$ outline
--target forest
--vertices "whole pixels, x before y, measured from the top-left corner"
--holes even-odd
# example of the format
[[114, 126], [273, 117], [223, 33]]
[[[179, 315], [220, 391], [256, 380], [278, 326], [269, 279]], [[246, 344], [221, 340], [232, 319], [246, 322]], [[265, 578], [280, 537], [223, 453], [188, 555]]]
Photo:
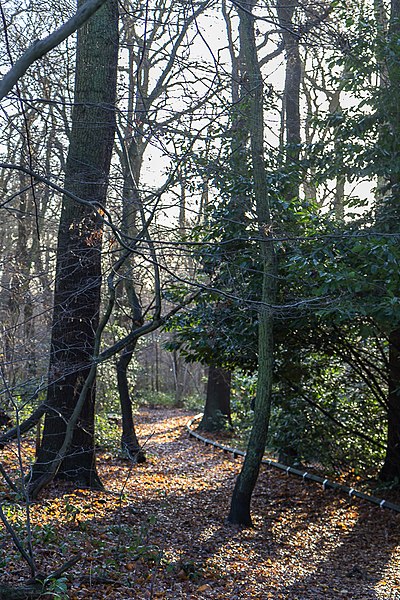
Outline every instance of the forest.
[[0, 315], [0, 600], [35, 598], [187, 599], [400, 599], [400, 0], [136, 0], [1, 0], [0, 5]]

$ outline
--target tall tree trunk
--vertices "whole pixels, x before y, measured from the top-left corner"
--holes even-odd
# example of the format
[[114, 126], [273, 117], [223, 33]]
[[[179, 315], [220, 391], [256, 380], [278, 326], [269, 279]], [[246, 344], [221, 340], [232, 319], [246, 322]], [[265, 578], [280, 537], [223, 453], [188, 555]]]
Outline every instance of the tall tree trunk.
[[154, 388], [153, 388], [157, 395], [160, 391], [160, 387], [159, 366], [159, 347], [157, 335], [155, 334], [153, 337], [153, 344], [155, 356], [154, 367]]
[[227, 424], [232, 425], [231, 416], [230, 400], [231, 386], [231, 372], [221, 368], [210, 366], [208, 376], [206, 398], [205, 407], [203, 417], [197, 429], [211, 432], [225, 429]]
[[[400, 156], [400, 131], [399, 110], [400, 60], [398, 51], [400, 38], [400, 0], [392, 0], [389, 26], [386, 49], [386, 71], [382, 73], [383, 79], [384, 108], [390, 132], [390, 151], [392, 155]], [[382, 480], [400, 480], [400, 328], [397, 327], [389, 333], [389, 367], [388, 410], [387, 449], [384, 463], [379, 475]], [[382, 205], [378, 209], [377, 216], [380, 226], [390, 233], [396, 233], [400, 222], [400, 169], [398, 166], [395, 173], [393, 168], [388, 175], [390, 186], [390, 195], [382, 199]]]
[[[128, 106], [128, 124], [122, 144], [123, 148], [122, 161], [124, 179], [122, 203], [122, 219], [121, 228], [126, 244], [132, 246], [132, 254], [125, 259], [124, 284], [132, 328], [143, 325], [142, 307], [136, 291], [133, 278], [134, 260], [133, 251], [135, 244], [134, 240], [138, 234], [137, 220], [141, 201], [138, 189], [138, 185], [143, 156], [139, 149], [141, 144], [132, 133], [131, 122], [133, 122], [133, 84], [130, 80]], [[145, 462], [146, 458], [141, 448], [137, 437], [134, 423], [132, 401], [129, 393], [128, 370], [137, 344], [136, 338], [128, 347], [121, 352], [116, 367], [122, 419], [121, 449], [128, 457], [136, 462]], [[133, 53], [131, 48], [129, 53], [130, 77], [133, 77]]]
[[298, 4], [297, 0], [278, 0], [277, 7], [278, 18], [282, 33], [286, 56], [286, 64], [285, 83], [283, 95], [284, 115], [284, 129], [286, 140], [286, 165], [289, 177], [289, 181], [285, 194], [287, 201], [291, 202], [299, 196], [298, 164], [300, 155], [301, 133], [300, 118], [300, 90], [302, 75], [302, 67], [299, 49], [299, 36], [293, 24], [293, 17]]
[[[69, 151], [66, 165], [65, 188], [90, 204], [79, 204], [64, 195], [58, 237], [56, 276], [47, 401], [48, 409], [46, 415], [42, 440], [37, 459], [32, 470], [30, 484], [32, 490], [56, 458], [65, 438], [67, 425], [89, 372], [93, 357], [96, 330], [99, 322], [101, 274], [102, 224], [97, 203], [105, 203], [115, 128], [115, 103], [118, 48], [118, 6], [116, 0], [110, 0], [78, 31], [74, 104]], [[101, 486], [95, 467], [94, 425], [95, 378], [88, 390], [67, 454], [58, 469], [57, 477], [68, 479], [81, 485]], [[83, 0], [78, 0], [78, 5], [84, 4]]]
[[254, 27], [254, 18], [250, 13], [256, 2], [252, 0], [243, 10], [239, 8], [240, 23], [239, 28], [240, 44], [248, 74], [248, 119], [250, 135], [254, 195], [259, 228], [263, 274], [262, 294], [259, 312], [258, 363], [258, 381], [254, 412], [254, 419], [244, 462], [233, 492], [228, 520], [232, 523], [247, 526], [252, 526], [250, 510], [251, 498], [257, 479], [266, 444], [270, 414], [273, 370], [273, 320], [271, 306], [275, 302], [276, 273], [275, 254], [270, 230], [271, 220], [269, 197], [267, 187], [264, 159], [263, 81], [258, 61]]

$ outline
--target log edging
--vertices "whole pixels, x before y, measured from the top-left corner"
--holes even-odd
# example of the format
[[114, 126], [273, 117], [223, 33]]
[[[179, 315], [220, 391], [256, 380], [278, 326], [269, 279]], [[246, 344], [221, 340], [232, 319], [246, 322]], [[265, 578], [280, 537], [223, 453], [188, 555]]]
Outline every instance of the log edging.
[[[355, 497], [366, 501], [378, 506], [382, 509], [385, 508], [400, 513], [400, 505], [391, 502], [365, 493], [357, 490], [355, 488], [340, 484], [323, 477], [297, 469], [270, 459], [263, 459], [261, 464], [284, 471], [287, 475], [291, 474], [302, 478], [303, 481], [308, 480], [322, 484], [323, 489], [334, 489], [346, 494], [351, 498]], [[201, 418], [204, 414], [200, 413], [191, 418], [185, 427], [190, 435], [203, 443], [207, 446], [209, 445], [222, 450], [225, 453], [231, 454], [234, 458], [241, 457], [245, 457], [246, 453], [241, 450], [227, 446], [206, 438], [192, 429], [193, 422]]]

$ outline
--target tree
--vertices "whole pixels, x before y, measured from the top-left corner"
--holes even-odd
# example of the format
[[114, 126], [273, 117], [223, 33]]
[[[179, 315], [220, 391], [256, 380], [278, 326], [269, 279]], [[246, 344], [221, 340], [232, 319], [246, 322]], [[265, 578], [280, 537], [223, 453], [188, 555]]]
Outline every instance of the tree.
[[[164, 121], [163, 109], [169, 94], [169, 85], [174, 78], [183, 77], [179, 63], [179, 53], [185, 51], [186, 39], [192, 25], [208, 6], [208, 2], [202, 2], [193, 11], [191, 6], [180, 6], [176, 9], [162, 1], [155, 0], [152, 9], [158, 18], [151, 20], [147, 14], [148, 8], [143, 9], [144, 27], [139, 24], [136, 13], [132, 19], [130, 5], [126, 2], [126, 11], [123, 18], [122, 46], [126, 46], [128, 55], [126, 112], [118, 132], [120, 144], [119, 152], [123, 181], [121, 231], [126, 244], [131, 244], [141, 230], [145, 235], [153, 263], [154, 282], [156, 289], [156, 320], [160, 315], [160, 273], [157, 254], [149, 233], [152, 218], [146, 224], [146, 208], [141, 187], [141, 177], [145, 152], [152, 140], [166, 125], [170, 126], [179, 121], [187, 110], [178, 110]], [[136, 340], [122, 351], [116, 366], [122, 417], [122, 434], [121, 443], [123, 450], [140, 462], [144, 461], [144, 452], [140, 449], [135, 430], [128, 381], [128, 371], [136, 346]], [[135, 270], [135, 258], [133, 252], [124, 265], [124, 280], [125, 296], [131, 316], [131, 324], [133, 328], [143, 325], [143, 312], [139, 294], [135, 288], [133, 277]], [[160, 61], [159, 46], [166, 50], [166, 61]], [[166, 23], [173, 32], [165, 35]], [[178, 155], [178, 163], [184, 159]], [[196, 109], [196, 99], [192, 109]]]
[[254, 197], [260, 238], [260, 249], [263, 277], [259, 313], [258, 342], [258, 380], [254, 411], [254, 420], [242, 469], [237, 479], [232, 497], [228, 520], [232, 523], [251, 527], [250, 505], [252, 493], [256, 483], [266, 444], [271, 405], [273, 369], [273, 322], [272, 309], [276, 295], [276, 263], [271, 228], [271, 214], [264, 160], [264, 125], [263, 102], [263, 81], [258, 61], [255, 37], [253, 10], [255, 6], [255, 0], [245, 6], [240, 5], [238, 10], [240, 21], [239, 27], [240, 43], [248, 76], [247, 91], [248, 112], [247, 117], [249, 126]]
[[[56, 278], [47, 400], [44, 430], [39, 452], [30, 477], [30, 491], [35, 496], [47, 480], [50, 467], [56, 465], [52, 474], [86, 485], [101, 486], [95, 469], [94, 436], [95, 377], [87, 386], [83, 405], [75, 424], [71, 424], [71, 418], [91, 369], [94, 356], [100, 307], [102, 228], [102, 208], [105, 204], [109, 172], [115, 129], [115, 102], [118, 50], [118, 11], [116, 1], [110, 0], [78, 31], [74, 106], [65, 178], [65, 189], [77, 196], [81, 202], [73, 201], [68, 195], [64, 195], [58, 236]], [[72, 437], [65, 456], [60, 455], [69, 427], [73, 427]]]
[[232, 425], [231, 417], [230, 396], [231, 372], [211, 365], [210, 364], [209, 369], [206, 394], [206, 398], [203, 417], [197, 429], [208, 431], [218, 431], [225, 428], [227, 424]]
[[[366, 315], [371, 318], [381, 337], [386, 352], [385, 359], [388, 383], [386, 400], [387, 422], [386, 456], [379, 477], [384, 480], [400, 480], [400, 406], [399, 395], [400, 383], [399, 350], [400, 346], [399, 317], [397, 306], [398, 289], [397, 264], [398, 259], [397, 240], [399, 221], [398, 112], [399, 56], [398, 48], [399, 32], [399, 4], [392, 0], [388, 20], [385, 7], [381, 2], [374, 3], [372, 16], [367, 12], [364, 16], [352, 15], [348, 22], [354, 27], [351, 51], [345, 45], [342, 60], [346, 68], [345, 90], [354, 92], [360, 99], [359, 111], [336, 116], [331, 120], [336, 132], [340, 123], [340, 134], [336, 133], [337, 140], [338, 164], [333, 163], [332, 173], [350, 177], [365, 176], [376, 179], [378, 183], [372, 211], [367, 211], [365, 201], [359, 205], [364, 211], [364, 215], [350, 227], [352, 237], [343, 242], [342, 255], [346, 257], [347, 267], [347, 277], [344, 269], [340, 268], [340, 276], [352, 300], [352, 307], [345, 298], [346, 310], [361, 317], [361, 323]], [[360, 83], [373, 76], [378, 83], [374, 87], [369, 84], [366, 91]], [[367, 239], [363, 245], [357, 238], [359, 230]], [[339, 280], [338, 276], [329, 276], [333, 285]], [[344, 302], [338, 304], [343, 314]], [[325, 278], [324, 290], [329, 287]]]
[[[389, 27], [385, 49], [385, 62], [387, 78], [383, 86], [383, 108], [386, 121], [384, 144], [388, 146], [389, 153], [395, 157], [398, 163], [400, 152], [400, 146], [399, 142], [400, 124], [398, 112], [400, 73], [400, 56], [399, 52], [400, 30], [400, 2], [396, 0], [391, 0]], [[389, 347], [388, 366], [389, 375], [388, 398], [388, 416], [387, 449], [384, 463], [380, 472], [380, 478], [384, 480], [395, 480], [400, 481], [400, 325], [389, 331], [388, 338]], [[391, 170], [387, 172], [388, 192], [381, 200], [382, 206], [378, 207], [378, 223], [390, 234], [399, 232], [400, 218], [400, 168], [391, 164]]]
[[[388, 359], [391, 375], [388, 448], [392, 452], [391, 465], [399, 444], [397, 400], [398, 357], [397, 322], [370, 299], [379, 286], [389, 288], [396, 306], [395, 280], [372, 274], [384, 251], [376, 236], [360, 250], [356, 231], [397, 234], [397, 173], [387, 159], [387, 152], [397, 160], [396, 102], [389, 98], [397, 88], [396, 43], [385, 39], [380, 50], [387, 85], [373, 98], [380, 112], [364, 119], [383, 125], [376, 151], [385, 155], [375, 172], [369, 164], [368, 177], [383, 176], [387, 182], [373, 226], [367, 216], [344, 225], [322, 217], [316, 205], [303, 201], [300, 183], [303, 172], [319, 173], [314, 188], [321, 195], [320, 181], [336, 178], [341, 196], [346, 177], [361, 177], [366, 151], [354, 142], [351, 149], [357, 165], [351, 169], [342, 145], [349, 128], [342, 128], [346, 112], [336, 107], [322, 124], [319, 148], [301, 147], [301, 86], [302, 37], [331, 10], [338, 10], [338, 2], [326, 9], [279, 0], [272, 17], [278, 28], [265, 32], [265, 20], [260, 20], [254, 33], [255, 3], [240, 6], [240, 51], [235, 51], [235, 20], [226, 17], [234, 11], [224, 7], [232, 72], [230, 99], [221, 72], [201, 71], [207, 79], [204, 95], [197, 95], [202, 64], [189, 58], [198, 19], [209, 2], [192, 6], [156, 0], [137, 9], [144, 24], [128, 1], [122, 4], [126, 22], [121, 77], [118, 140], [112, 175], [114, 182], [110, 213], [105, 213], [106, 159], [100, 159], [104, 182], [99, 183], [93, 171], [92, 182], [77, 181], [75, 156], [93, 166], [102, 150], [91, 147], [92, 130], [97, 130], [108, 158], [112, 141], [111, 94], [78, 88], [72, 126], [70, 147], [58, 247], [57, 279], [45, 431], [32, 486], [34, 494], [51, 474], [99, 484], [93, 465], [93, 408], [95, 389], [95, 363], [119, 353], [116, 365], [123, 417], [123, 445], [133, 457], [140, 449], [133, 427], [128, 369], [138, 337], [165, 323], [161, 308], [166, 300], [177, 307], [192, 285], [201, 291], [197, 305], [186, 315], [177, 319], [171, 344], [179, 398], [177, 354], [211, 364], [209, 390], [213, 389], [215, 369], [254, 368], [259, 354], [260, 378], [255, 422], [247, 462], [235, 490], [230, 517], [234, 522], [251, 523], [249, 504], [268, 427], [273, 355], [275, 360], [275, 383], [290, 402], [307, 395], [315, 405], [316, 397], [304, 377], [319, 360], [306, 352], [319, 354], [322, 364], [333, 352], [335, 365], [354, 363], [366, 382], [368, 369], [359, 367], [360, 340], [376, 340], [380, 326], [382, 336], [377, 342], [390, 349]], [[2, 250], [15, 254], [11, 237], [15, 237], [20, 259], [14, 274], [5, 268], [1, 272], [4, 296], [9, 308], [2, 313], [27, 344], [34, 332], [31, 326], [32, 303], [30, 294], [37, 284], [29, 281], [34, 260], [40, 263], [40, 252], [32, 240], [29, 253], [26, 239], [34, 239], [34, 218], [26, 228], [26, 215], [36, 210], [43, 223], [45, 198], [36, 205], [29, 186], [37, 186], [41, 176], [29, 169], [14, 174], [12, 196], [19, 214], [11, 236], [1, 235]], [[285, 104], [281, 142], [266, 152], [264, 119], [276, 94], [270, 86], [264, 95], [260, 67], [279, 55], [284, 45], [286, 51], [284, 96]], [[49, 174], [59, 133], [52, 125], [46, 154], [41, 146], [37, 106], [41, 100], [58, 110], [43, 78], [43, 86], [26, 105], [25, 115], [36, 143], [9, 145], [10, 153], [27, 163], [29, 146], [38, 165], [44, 156]], [[114, 324], [103, 336], [103, 349], [118, 328], [118, 341], [100, 352], [99, 314], [100, 266], [102, 223], [110, 225], [109, 252], [102, 266], [111, 272], [103, 304], [115, 294]], [[143, 158], [153, 139], [159, 153], [169, 161], [167, 182], [157, 188], [143, 176]], [[200, 190], [211, 191], [205, 218], [192, 239], [187, 235], [190, 211], [195, 209], [191, 194]], [[170, 205], [179, 210], [179, 226], [174, 234], [167, 231], [166, 218], [157, 216]], [[350, 91], [351, 65], [339, 70], [345, 80], [334, 89]], [[19, 342], [7, 330], [6, 347], [11, 362]], [[271, 54], [260, 54], [278, 35], [284, 40]], [[314, 108], [324, 87], [309, 77], [315, 87]], [[361, 333], [370, 318], [375, 320], [373, 335]], [[326, 136], [331, 157], [318, 153]], [[304, 373], [289, 379], [291, 362]], [[277, 270], [274, 246], [284, 257]], [[292, 362], [288, 347], [291, 335], [296, 356]], [[6, 188], [9, 175], [3, 162], [2, 182]], [[184, 252], [197, 248], [182, 267]], [[44, 270], [51, 277], [51, 263], [46, 256]], [[105, 52], [101, 64], [114, 64]], [[397, 254], [391, 247], [385, 252], [397, 261]], [[368, 274], [376, 287], [361, 282]], [[286, 284], [276, 291], [275, 284], [278, 278]], [[325, 241], [335, 236], [341, 238], [332, 245]], [[213, 55], [217, 67], [223, 52]], [[83, 149], [82, 130], [89, 132]], [[73, 444], [65, 457], [71, 431]], [[62, 118], [68, 123], [65, 101]], [[309, 236], [309, 241], [286, 239]], [[311, 15], [309, 22], [302, 18], [303, 12]], [[18, 127], [24, 129], [23, 119], [19, 116]], [[217, 159], [211, 160], [210, 143]], [[326, 56], [318, 64], [325, 69]], [[279, 304], [279, 320], [273, 317]], [[310, 380], [320, 386], [317, 375]], [[336, 211], [341, 219], [343, 204]], [[40, 289], [49, 287], [44, 278]], [[353, 93], [361, 93], [359, 82]]]
[[[246, 76], [242, 58], [235, 48], [234, 27], [232, 16], [233, 10], [227, 8], [225, 0], [221, 6], [226, 29], [231, 70], [228, 122], [225, 127], [221, 127], [222, 139], [217, 153], [218, 159], [213, 159], [208, 145], [199, 159], [192, 166], [202, 173], [202, 181], [213, 182], [221, 197], [218, 203], [205, 207], [199, 217], [200, 225], [193, 228], [187, 239], [206, 240], [210, 245], [206, 252], [194, 253], [208, 286], [208, 291], [204, 290], [192, 307], [169, 325], [168, 329], [174, 331], [173, 339], [166, 346], [174, 352], [179, 348], [181, 354], [188, 361], [198, 361], [209, 366], [204, 416], [198, 428], [210, 431], [225, 429], [227, 422], [231, 425], [230, 406], [230, 369], [249, 364], [248, 339], [254, 318], [252, 313], [245, 315], [243, 297], [248, 295], [244, 263], [246, 259], [251, 263], [252, 259], [247, 238], [250, 234], [248, 214], [251, 210], [247, 148], [249, 133], [241, 101], [241, 82]], [[232, 331], [239, 328], [247, 348], [242, 352], [236, 336], [234, 348], [231, 343]], [[220, 157], [224, 154], [228, 155], [227, 168], [221, 168]], [[233, 256], [236, 252], [240, 257], [240, 268], [236, 265]], [[231, 297], [226, 303], [222, 297], [225, 293]], [[240, 321], [236, 320], [241, 306], [242, 312]]]
[[280, 0], [277, 4], [277, 12], [279, 24], [281, 29], [286, 56], [285, 81], [283, 96], [283, 113], [282, 118], [286, 135], [286, 163], [284, 167], [288, 175], [289, 184], [285, 194], [288, 202], [299, 197], [299, 187], [298, 168], [300, 155], [301, 139], [300, 100], [300, 89], [302, 69], [299, 46], [301, 38], [294, 25], [293, 18], [298, 6], [297, 0]]

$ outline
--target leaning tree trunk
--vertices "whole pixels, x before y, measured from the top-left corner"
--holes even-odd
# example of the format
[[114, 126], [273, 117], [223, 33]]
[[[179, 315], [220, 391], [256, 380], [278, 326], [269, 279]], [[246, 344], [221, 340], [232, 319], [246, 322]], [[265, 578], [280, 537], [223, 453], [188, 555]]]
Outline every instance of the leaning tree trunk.
[[258, 62], [254, 28], [254, 17], [250, 14], [256, 0], [251, 0], [243, 10], [239, 8], [240, 23], [239, 27], [240, 43], [248, 72], [248, 113], [254, 193], [260, 236], [261, 255], [263, 268], [263, 279], [261, 300], [259, 312], [258, 356], [258, 381], [254, 412], [254, 420], [242, 469], [238, 477], [232, 497], [228, 521], [232, 523], [247, 526], [252, 526], [250, 510], [251, 498], [257, 479], [266, 444], [270, 414], [272, 387], [273, 363], [273, 320], [271, 307], [275, 299], [276, 264], [273, 244], [270, 231], [271, 216], [264, 161], [264, 147], [263, 90], [261, 70]]
[[[64, 442], [67, 426], [89, 372], [93, 357], [96, 330], [99, 322], [101, 275], [102, 223], [98, 203], [105, 204], [115, 126], [115, 105], [118, 47], [118, 6], [116, 0], [110, 0], [78, 31], [74, 104], [70, 142], [65, 178], [65, 189], [82, 199], [82, 204], [64, 194], [58, 238], [56, 274], [47, 402], [48, 409], [46, 414], [43, 435], [36, 462], [32, 469], [30, 487], [33, 493], [57, 456]], [[95, 377], [86, 395], [68, 450], [57, 471], [57, 477], [68, 479], [82, 485], [101, 486], [95, 467], [94, 429]]]
[[231, 372], [221, 368], [210, 366], [209, 371], [207, 385], [206, 399], [203, 417], [197, 429], [211, 432], [220, 431], [226, 428], [227, 424], [232, 425], [230, 403], [231, 381]]

